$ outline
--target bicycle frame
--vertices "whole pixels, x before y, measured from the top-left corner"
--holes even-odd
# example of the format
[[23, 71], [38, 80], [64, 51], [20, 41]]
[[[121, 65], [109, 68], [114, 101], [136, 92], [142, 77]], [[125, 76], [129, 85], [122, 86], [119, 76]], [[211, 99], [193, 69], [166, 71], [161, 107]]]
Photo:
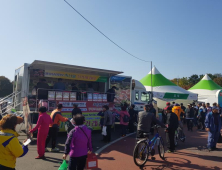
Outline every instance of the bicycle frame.
[[156, 140], [160, 137], [158, 131], [156, 134], [149, 143], [149, 148], [153, 142], [152, 148], [152, 150], [155, 146], [157, 142], [157, 145], [159, 145], [159, 140]]

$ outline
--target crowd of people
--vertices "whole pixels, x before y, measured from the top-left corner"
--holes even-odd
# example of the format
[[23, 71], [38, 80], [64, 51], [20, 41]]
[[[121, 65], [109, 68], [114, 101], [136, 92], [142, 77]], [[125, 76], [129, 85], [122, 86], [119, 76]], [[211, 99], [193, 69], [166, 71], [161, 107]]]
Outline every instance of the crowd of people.
[[[220, 106], [214, 103], [212, 108], [209, 103], [206, 104], [202, 103], [194, 104], [189, 104], [185, 108], [182, 103], [180, 104], [174, 103], [172, 104], [168, 102], [162, 113], [162, 119], [156, 119], [156, 111], [151, 103], [144, 106], [144, 111], [138, 112], [134, 110], [135, 106], [131, 105], [128, 110], [126, 105], [122, 106], [120, 111], [116, 110], [110, 111], [108, 106], [104, 105], [98, 115], [101, 116], [100, 122], [101, 128], [106, 127], [106, 135], [104, 135], [102, 140], [105, 142], [111, 142], [111, 128], [115, 121], [116, 116], [114, 113], [118, 114], [119, 116], [121, 128], [121, 136], [125, 137], [128, 129], [130, 133], [135, 131], [135, 121], [137, 124], [137, 138], [145, 138], [144, 133], [153, 133], [153, 125], [158, 124], [163, 128], [165, 128], [168, 152], [170, 153], [175, 151], [175, 145], [174, 141], [175, 131], [180, 127], [183, 131], [183, 125], [187, 124], [188, 131], [193, 131], [193, 126], [200, 130], [206, 130], [208, 133], [208, 142], [207, 146], [210, 151], [217, 149], [216, 145], [219, 139], [222, 121], [222, 114]], [[69, 169], [72, 170], [78, 169], [83, 170], [85, 166], [87, 155], [92, 152], [92, 146], [91, 131], [85, 124], [85, 118], [76, 104], [74, 107], [72, 112], [73, 122], [73, 126], [69, 131], [67, 139], [65, 143], [65, 148], [63, 158], [65, 160], [69, 154]], [[23, 119], [9, 113], [8, 115], [4, 116], [0, 122], [0, 170], [14, 170], [15, 166], [16, 158], [24, 156], [28, 151], [28, 147], [20, 144], [18, 139], [18, 135], [15, 130], [16, 125], [23, 122]], [[37, 124], [29, 133], [30, 134], [38, 130], [37, 143], [37, 149], [38, 155], [35, 159], [45, 159], [45, 152], [58, 152], [59, 150], [56, 146], [57, 137], [59, 129], [60, 122], [70, 122], [67, 118], [63, 117], [61, 113], [63, 108], [62, 104], [58, 104], [56, 109], [52, 111], [51, 116], [46, 113], [46, 107], [42, 106], [39, 109], [39, 116]], [[51, 150], [46, 149], [51, 139]]]
[[[197, 130], [205, 131], [205, 129], [208, 133], [208, 142], [207, 146], [209, 151], [216, 150], [217, 150], [216, 145], [219, 139], [222, 121], [222, 110], [219, 104], [215, 103], [214, 102], [212, 108], [209, 103], [205, 104], [206, 103], [199, 103], [196, 105], [195, 103], [189, 104], [185, 108], [182, 103], [180, 105], [175, 103], [171, 105], [168, 101], [165, 107], [162, 112], [163, 122], [164, 123], [168, 125], [169, 124], [168, 119], [168, 113], [175, 114], [177, 117], [178, 125], [182, 130], [183, 128], [183, 124], [187, 124], [187, 130], [192, 132], [193, 131], [193, 127], [197, 127]], [[177, 128], [176, 126], [172, 131], [168, 131], [169, 136], [170, 136], [167, 141], [171, 141], [167, 143], [171, 143], [168, 148], [169, 148], [170, 152], [173, 152], [175, 148], [174, 139], [175, 131]], [[174, 124], [177, 120], [173, 120]], [[176, 118], [174, 115], [174, 119]]]

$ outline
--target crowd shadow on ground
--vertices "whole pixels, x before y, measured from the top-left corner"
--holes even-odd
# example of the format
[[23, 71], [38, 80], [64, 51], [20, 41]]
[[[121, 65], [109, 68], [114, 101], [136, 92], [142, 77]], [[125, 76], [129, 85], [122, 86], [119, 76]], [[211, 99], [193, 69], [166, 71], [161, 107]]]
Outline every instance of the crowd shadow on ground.
[[[182, 170], [189, 169], [196, 169], [207, 170], [211, 169], [215, 170], [219, 170], [222, 168], [222, 164], [220, 168], [217, 166], [220, 161], [221, 163], [222, 157], [222, 152], [220, 155], [219, 153], [222, 149], [222, 148], [219, 148], [219, 149], [215, 155], [215, 151], [213, 154], [208, 151], [206, 147], [207, 139], [207, 132], [197, 131], [195, 128], [193, 132], [192, 132], [184, 130], [186, 136], [186, 140], [184, 143], [180, 142], [179, 143], [175, 153], [173, 154], [165, 154], [166, 157], [164, 161], [160, 159], [158, 153], [153, 156], [158, 159], [154, 160], [149, 159], [147, 163], [142, 169], [155, 169], [159, 170], [166, 169], [178, 170], [178, 169]], [[113, 151], [113, 149], [124, 154], [128, 155], [132, 157], [133, 153], [133, 150], [136, 143], [136, 135], [132, 135], [127, 138], [125, 142], [124, 142], [124, 138], [122, 141], [116, 143], [114, 147], [110, 147], [106, 149], [104, 153], [108, 153]], [[193, 161], [194, 159], [198, 159], [216, 162], [218, 164], [214, 166], [206, 166], [198, 162]], [[166, 145], [165, 134], [163, 130], [161, 130], [160, 133], [164, 140], [165, 146], [165, 151], [166, 149]], [[106, 159], [101, 156], [99, 159]], [[122, 146], [123, 144], [124, 143], [124, 146]], [[115, 159], [114, 157], [113, 160]], [[156, 151], [157, 152], [157, 148]]]

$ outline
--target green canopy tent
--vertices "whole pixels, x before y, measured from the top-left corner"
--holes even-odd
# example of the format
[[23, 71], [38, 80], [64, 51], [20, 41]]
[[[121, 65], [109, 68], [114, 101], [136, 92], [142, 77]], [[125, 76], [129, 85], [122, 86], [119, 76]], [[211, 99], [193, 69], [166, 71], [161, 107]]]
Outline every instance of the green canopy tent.
[[170, 100], [182, 99], [183, 100], [197, 100], [197, 94], [190, 92], [176, 85], [172, 82], [166, 78], [158, 71], [156, 67], [155, 66], [152, 70], [152, 86], [153, 88], [151, 90], [151, 72], [148, 74], [142, 79], [140, 81], [145, 87], [147, 92], [153, 90], [153, 97], [156, 98], [167, 101]]

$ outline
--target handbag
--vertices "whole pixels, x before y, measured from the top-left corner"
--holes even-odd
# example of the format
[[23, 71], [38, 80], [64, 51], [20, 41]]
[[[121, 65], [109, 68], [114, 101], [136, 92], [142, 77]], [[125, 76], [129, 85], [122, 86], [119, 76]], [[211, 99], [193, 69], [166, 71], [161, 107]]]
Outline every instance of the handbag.
[[104, 126], [103, 125], [102, 134], [103, 136], [107, 136], [107, 133], [106, 128], [108, 127]]

